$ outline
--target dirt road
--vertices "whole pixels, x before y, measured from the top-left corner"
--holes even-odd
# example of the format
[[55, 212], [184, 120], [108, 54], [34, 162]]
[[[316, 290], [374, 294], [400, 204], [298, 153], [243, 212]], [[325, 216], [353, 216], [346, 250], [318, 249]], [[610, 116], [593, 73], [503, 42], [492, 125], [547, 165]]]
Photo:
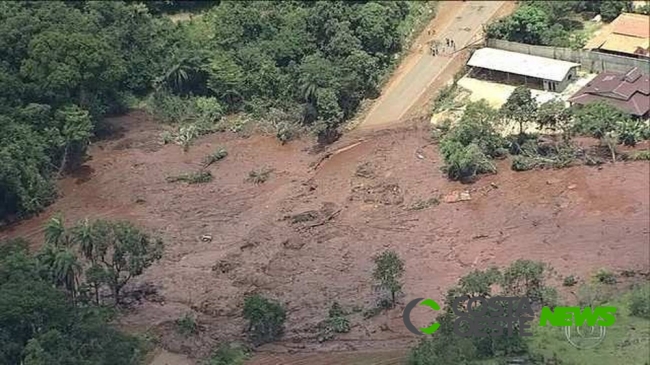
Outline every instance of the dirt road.
[[[399, 121], [404, 117], [409, 110], [423, 95], [439, 76], [445, 72], [462, 48], [477, 41], [484, 24], [495, 15], [505, 2], [501, 1], [469, 1], [465, 2], [451, 1], [446, 1], [439, 5], [438, 13], [429, 26], [415, 43], [410, 55], [406, 58], [389, 83], [381, 96], [367, 115], [361, 126], [365, 128], [381, 126]], [[439, 43], [437, 56], [432, 56], [428, 43], [432, 41]], [[455, 48], [446, 46], [445, 38], [453, 39], [455, 43]]]

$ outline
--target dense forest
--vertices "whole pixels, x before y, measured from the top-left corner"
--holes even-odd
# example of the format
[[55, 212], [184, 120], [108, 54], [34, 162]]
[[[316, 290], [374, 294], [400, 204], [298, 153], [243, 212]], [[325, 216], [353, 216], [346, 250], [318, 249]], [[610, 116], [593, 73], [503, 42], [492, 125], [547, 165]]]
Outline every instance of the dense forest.
[[[0, 124], [0, 222], [17, 219], [37, 212], [56, 198], [55, 179], [82, 163], [89, 142], [110, 132], [102, 120], [105, 116], [124, 112], [133, 105], [144, 100], [160, 121], [182, 123], [201, 122], [203, 130], [227, 113], [244, 112], [262, 120], [271, 112], [284, 122], [278, 126], [278, 134], [284, 141], [290, 137], [292, 127], [308, 127], [325, 140], [336, 134], [335, 129], [354, 114], [363, 99], [377, 95], [380, 82], [395, 60], [410, 29], [414, 8], [422, 5], [411, 2], [356, 1], [343, 3], [283, 1], [244, 2], [191, 2], [157, 1], [147, 3], [74, 1], [70, 2], [0, 2]], [[191, 21], [174, 24], [162, 12], [204, 9], [203, 15]]]

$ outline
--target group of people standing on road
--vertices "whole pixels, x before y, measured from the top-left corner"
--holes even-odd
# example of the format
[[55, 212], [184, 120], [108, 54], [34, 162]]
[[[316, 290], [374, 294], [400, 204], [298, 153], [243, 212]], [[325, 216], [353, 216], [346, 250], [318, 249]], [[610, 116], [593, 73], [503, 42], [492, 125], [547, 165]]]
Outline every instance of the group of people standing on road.
[[[439, 42], [437, 41], [433, 41], [430, 45], [430, 49], [432, 56], [436, 56], [440, 54], [439, 46]], [[455, 53], [456, 50], [456, 45], [454, 40], [450, 38], [445, 38], [445, 42], [446, 46], [447, 49], [452, 48]], [[429, 30], [429, 34], [430, 36], [430, 32]]]

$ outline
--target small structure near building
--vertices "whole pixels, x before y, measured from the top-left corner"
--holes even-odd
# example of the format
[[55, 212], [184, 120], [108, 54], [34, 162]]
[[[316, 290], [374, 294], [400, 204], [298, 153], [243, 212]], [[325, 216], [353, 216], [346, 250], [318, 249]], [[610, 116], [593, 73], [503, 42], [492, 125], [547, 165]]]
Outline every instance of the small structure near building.
[[572, 104], [583, 105], [596, 102], [602, 102], [607, 103], [631, 115], [642, 118], [650, 118], [650, 76], [643, 75], [636, 67], [628, 72], [623, 74], [611, 72], [605, 72], [601, 73], [595, 78], [567, 100]]
[[650, 58], [650, 16], [641, 14], [622, 13], [602, 32], [589, 41], [584, 48], [600, 52], [630, 57], [641, 58]]
[[483, 48], [474, 52], [467, 65], [471, 67], [470, 76], [475, 78], [484, 79], [515, 85], [524, 85], [530, 88], [556, 92], [562, 92], [569, 83], [577, 78], [577, 70], [580, 64], [497, 49], [491, 48]]

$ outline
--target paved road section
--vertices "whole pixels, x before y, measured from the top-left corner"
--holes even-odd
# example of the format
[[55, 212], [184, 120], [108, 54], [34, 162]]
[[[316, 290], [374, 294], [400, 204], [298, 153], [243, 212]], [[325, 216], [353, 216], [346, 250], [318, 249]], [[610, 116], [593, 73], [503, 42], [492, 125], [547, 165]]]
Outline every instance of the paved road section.
[[[483, 27], [504, 3], [503, 1], [473, 1], [461, 2], [454, 1], [439, 6], [452, 6], [450, 16], [438, 16], [432, 22], [439, 20], [447, 24], [435, 24], [438, 31], [430, 35], [429, 41], [437, 42], [439, 54], [433, 57], [428, 46], [421, 44], [411, 51], [416, 53], [408, 56], [417, 59], [407, 63], [409, 67], [394, 75], [396, 79], [388, 86], [369, 112], [361, 125], [363, 127], [374, 127], [399, 122], [411, 107], [425, 92], [428, 88], [452, 61], [454, 52], [453, 47], [446, 47], [445, 38], [454, 39], [456, 52], [468, 45], [476, 42], [479, 38]], [[448, 19], [438, 19], [442, 17]]]

